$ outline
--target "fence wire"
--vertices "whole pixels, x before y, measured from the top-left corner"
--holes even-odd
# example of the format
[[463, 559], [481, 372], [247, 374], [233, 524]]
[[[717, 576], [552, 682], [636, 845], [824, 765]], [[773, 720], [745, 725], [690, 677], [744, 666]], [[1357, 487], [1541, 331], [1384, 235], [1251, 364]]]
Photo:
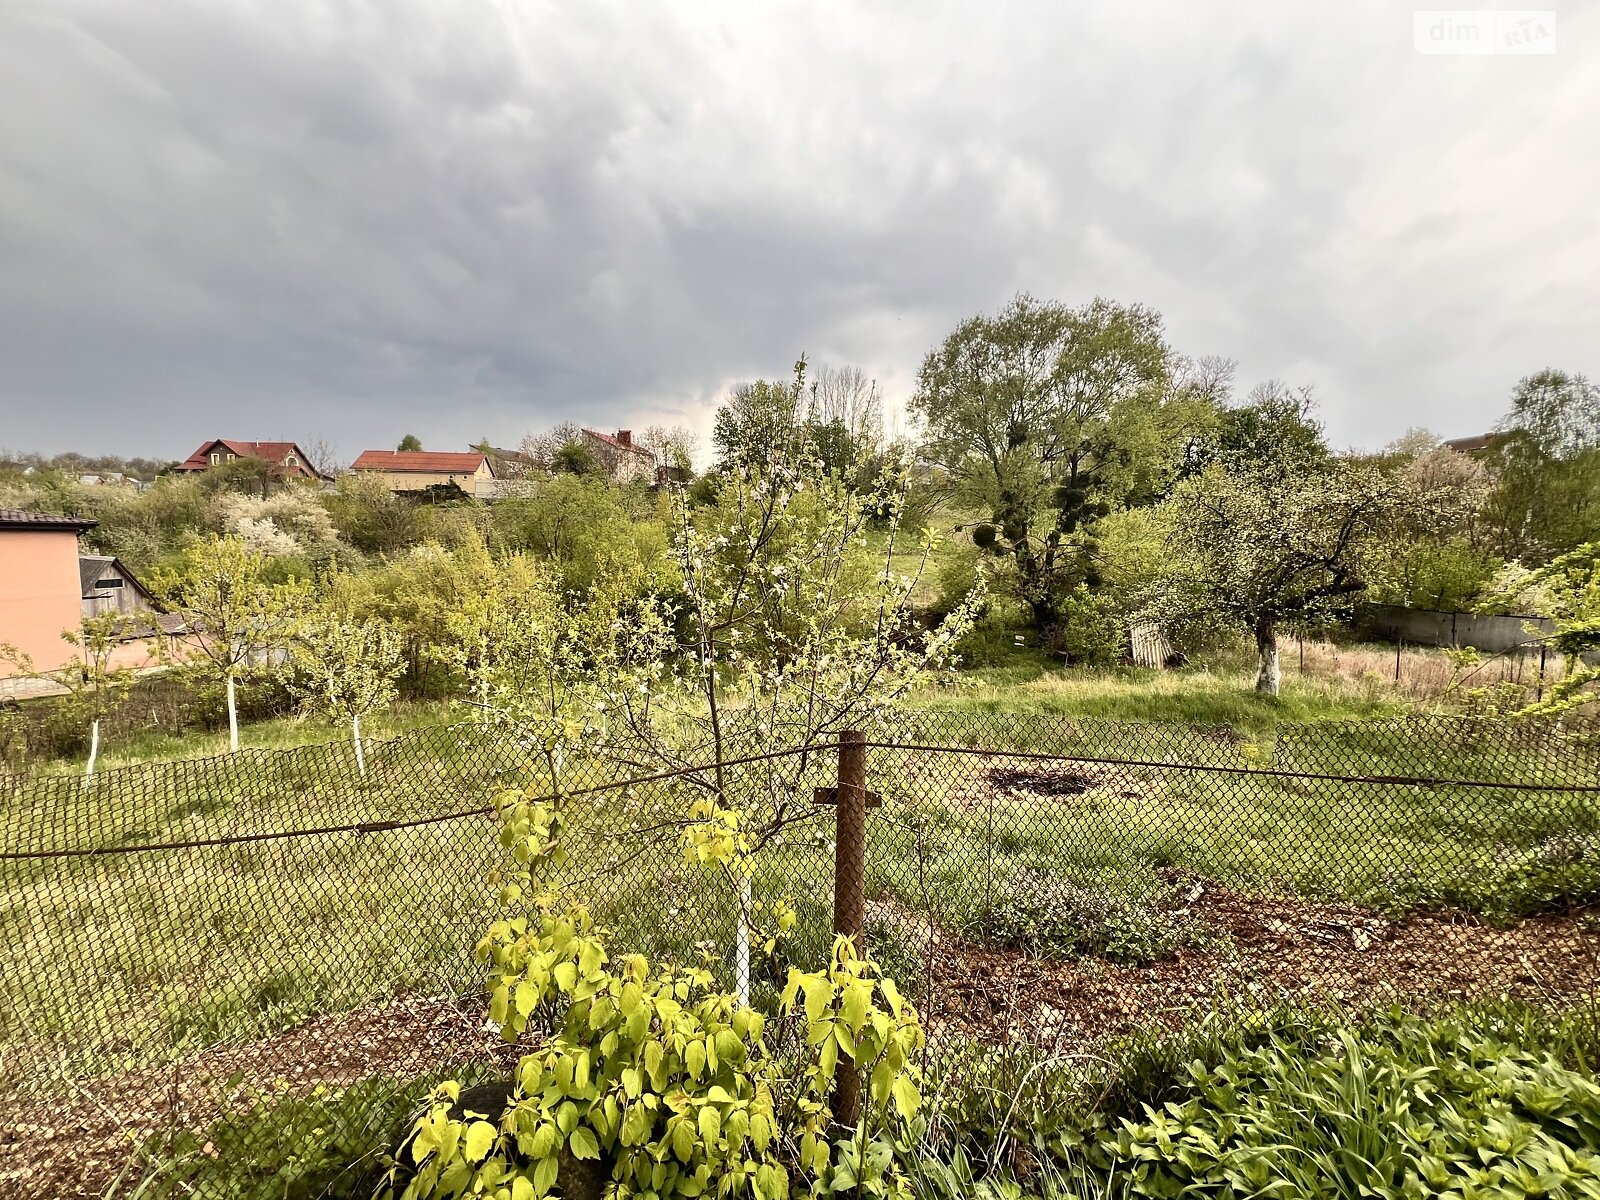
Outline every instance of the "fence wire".
[[[1436, 717], [1286, 727], [1259, 742], [1229, 730], [929, 710], [889, 714], [869, 733], [868, 786], [884, 797], [868, 818], [867, 945], [919, 1000], [936, 1048], [1009, 1047], [1044, 1060], [1076, 1060], [1117, 1038], [1180, 1029], [1225, 1007], [1255, 1012], [1285, 1000], [1362, 1007], [1515, 999], [1558, 1010], [1594, 996], [1600, 949], [1590, 911], [1600, 900], [1600, 746], [1591, 729]], [[528, 748], [515, 736], [478, 725], [419, 730], [367, 748], [364, 778], [347, 743], [10, 782], [0, 802], [0, 1196], [304, 1196], [364, 1194], [385, 1151], [437, 1079], [506, 1072], [518, 1053], [487, 1031], [474, 945], [494, 913], [487, 875], [501, 863], [492, 796], [528, 779]], [[616, 948], [728, 966], [739, 907], [722, 880], [684, 861], [684, 773], [640, 774], [635, 753], [585, 761], [567, 782], [571, 856], [561, 881], [610, 928]], [[782, 822], [756, 859], [755, 899], [792, 898], [802, 918], [795, 937], [755, 963], [756, 1002], [770, 1004], [791, 965], [815, 965], [831, 940], [833, 811], [810, 803], [811, 788], [835, 782], [832, 753], [756, 744], [724, 770], [759, 822]]]

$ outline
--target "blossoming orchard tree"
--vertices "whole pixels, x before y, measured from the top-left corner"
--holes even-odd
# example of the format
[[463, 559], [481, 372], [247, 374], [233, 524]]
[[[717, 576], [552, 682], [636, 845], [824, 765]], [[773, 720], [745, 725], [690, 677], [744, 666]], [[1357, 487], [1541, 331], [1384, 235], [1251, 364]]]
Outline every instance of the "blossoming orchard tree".
[[1282, 625], [1335, 616], [1390, 569], [1392, 537], [1403, 522], [1414, 528], [1418, 520], [1450, 518], [1444, 505], [1406, 480], [1369, 467], [1335, 459], [1315, 467], [1268, 463], [1254, 469], [1237, 469], [1219, 462], [1179, 486], [1169, 503], [1171, 566], [1154, 587], [1146, 615], [1169, 625], [1209, 623], [1243, 629], [1253, 637], [1258, 655], [1257, 692], [1277, 696], [1281, 682], [1277, 636]]
[[1522, 710], [1521, 716], [1556, 716], [1600, 702], [1600, 542], [1591, 542], [1570, 551], [1520, 580], [1522, 588], [1539, 588], [1548, 599], [1546, 610], [1553, 624], [1549, 634], [1530, 629], [1563, 655], [1565, 672], [1540, 701]]
[[396, 681], [403, 669], [402, 642], [399, 632], [380, 621], [354, 619], [333, 609], [325, 608], [307, 615], [297, 622], [291, 650], [294, 669], [292, 690], [336, 721], [350, 725], [359, 775], [365, 779], [365, 760], [361, 728], [361, 717], [392, 702], [397, 694]]
[[184, 614], [188, 621], [179, 639], [184, 651], [172, 664], [177, 671], [195, 678], [221, 682], [225, 691], [231, 751], [239, 748], [236, 688], [238, 680], [273, 671], [287, 658], [294, 624], [307, 599], [308, 588], [301, 582], [274, 584], [265, 579], [266, 555], [252, 550], [238, 537], [211, 537], [188, 548], [175, 570], [159, 574], [154, 580], [156, 592]]
[[[687, 809], [686, 846], [690, 855], [723, 875], [739, 897], [734, 970], [741, 1001], [749, 998], [753, 868], [757, 854], [787, 827], [813, 814], [803, 775], [815, 756], [842, 731], [870, 723], [921, 679], [951, 663], [954, 645], [970, 627], [981, 600], [979, 588], [936, 627], [924, 630], [914, 619], [909, 601], [935, 544], [932, 533], [910, 535], [900, 527], [907, 485], [900, 475], [885, 476], [871, 492], [858, 493], [803, 454], [758, 471], [736, 470], [725, 478], [713, 504], [692, 512], [680, 496], [676, 510], [675, 548], [684, 598], [677, 613], [658, 605], [634, 616], [607, 701], [613, 735], [611, 753], [646, 771], [681, 770]], [[758, 762], [745, 762], [775, 748], [800, 752]], [[873, 523], [881, 553], [865, 550]]]

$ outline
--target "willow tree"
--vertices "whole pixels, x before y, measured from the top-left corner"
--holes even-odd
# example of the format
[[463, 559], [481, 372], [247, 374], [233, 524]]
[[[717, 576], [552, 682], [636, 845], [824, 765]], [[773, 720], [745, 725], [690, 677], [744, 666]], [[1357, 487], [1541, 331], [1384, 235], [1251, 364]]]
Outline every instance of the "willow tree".
[[1185, 440], [1215, 407], [1207, 398], [1174, 382], [1175, 359], [1165, 341], [1160, 315], [1148, 308], [1099, 299], [1077, 309], [1021, 294], [994, 315], [980, 314], [965, 321], [925, 358], [909, 408], [925, 428], [925, 453], [952, 473], [964, 503], [982, 516], [974, 536], [980, 545], [1014, 560], [1021, 597], [1043, 629], [1061, 620], [1060, 598], [1084, 582], [1095, 583], [1093, 523], [1119, 505], [1149, 501], [1164, 492], [1180, 464]]

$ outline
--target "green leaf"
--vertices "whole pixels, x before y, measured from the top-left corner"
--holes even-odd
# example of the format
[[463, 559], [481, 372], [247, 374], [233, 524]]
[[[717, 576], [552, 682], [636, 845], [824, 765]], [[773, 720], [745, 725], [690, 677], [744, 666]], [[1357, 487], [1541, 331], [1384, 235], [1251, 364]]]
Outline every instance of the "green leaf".
[[713, 1145], [719, 1141], [721, 1130], [721, 1118], [718, 1109], [710, 1105], [700, 1108], [698, 1126], [702, 1139], [709, 1145]]
[[535, 1167], [533, 1177], [533, 1184], [536, 1191], [541, 1196], [549, 1193], [555, 1182], [558, 1170], [558, 1161], [553, 1155], [540, 1160]]
[[495, 1142], [497, 1131], [494, 1125], [480, 1120], [468, 1125], [463, 1152], [468, 1161], [476, 1164], [484, 1159]]
[[530, 983], [525, 980], [518, 983], [515, 992], [515, 1004], [516, 1010], [520, 1015], [525, 1017], [529, 1015], [537, 1005], [539, 998], [538, 990]]
[[580, 1160], [597, 1160], [600, 1156], [600, 1152], [598, 1140], [590, 1129], [580, 1126], [573, 1131], [568, 1140], [568, 1145], [574, 1157]]
[[896, 1107], [902, 1116], [909, 1119], [914, 1116], [921, 1102], [920, 1094], [908, 1073], [901, 1073], [895, 1080], [892, 1086], [892, 1094]]
[[675, 1123], [672, 1135], [672, 1151], [679, 1161], [685, 1164], [689, 1163], [693, 1154], [695, 1143], [695, 1136], [693, 1130], [687, 1121], [679, 1119]]

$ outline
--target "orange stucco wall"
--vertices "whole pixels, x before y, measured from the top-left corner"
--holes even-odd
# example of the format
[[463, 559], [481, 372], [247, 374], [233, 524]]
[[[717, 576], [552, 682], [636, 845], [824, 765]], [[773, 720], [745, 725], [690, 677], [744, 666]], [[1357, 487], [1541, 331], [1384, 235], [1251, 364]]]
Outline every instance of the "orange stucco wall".
[[[63, 631], [78, 628], [82, 620], [77, 537], [71, 530], [0, 530], [0, 642], [10, 643], [31, 657], [37, 670], [55, 670], [73, 658], [73, 648], [61, 638]], [[0, 677], [17, 673], [10, 663], [0, 661]]]

